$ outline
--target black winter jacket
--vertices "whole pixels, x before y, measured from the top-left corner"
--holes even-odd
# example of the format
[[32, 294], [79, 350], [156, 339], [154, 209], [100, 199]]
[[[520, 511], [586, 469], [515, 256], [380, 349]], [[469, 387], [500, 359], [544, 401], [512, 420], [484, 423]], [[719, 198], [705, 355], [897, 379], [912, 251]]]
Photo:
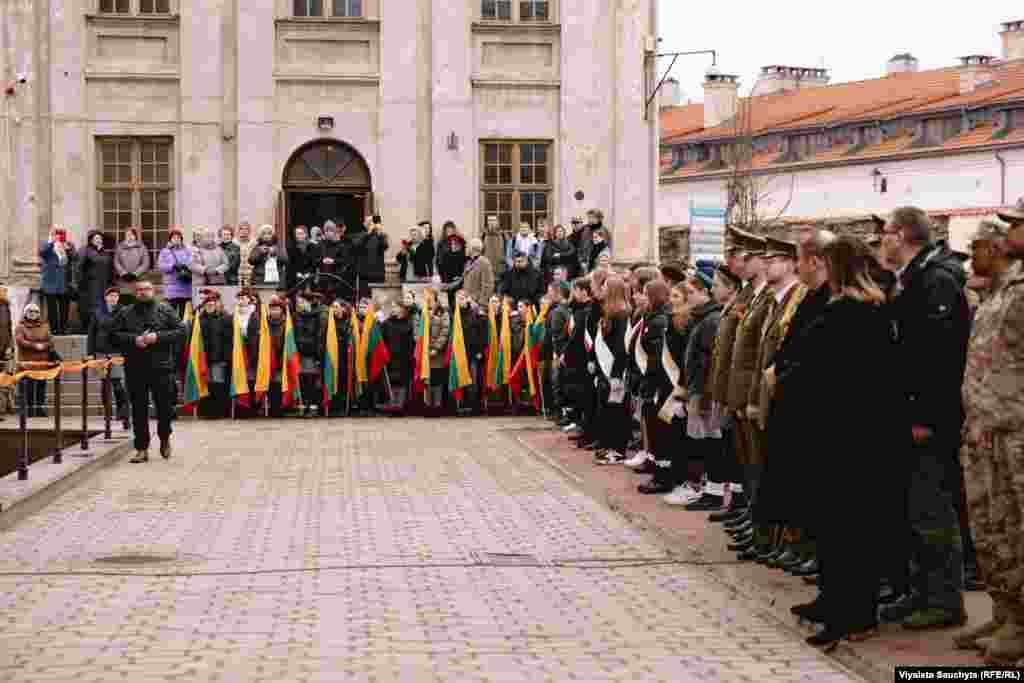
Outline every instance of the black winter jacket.
[[685, 378], [689, 397], [704, 397], [711, 363], [711, 356], [717, 334], [721, 314], [722, 306], [712, 301], [694, 310], [691, 314], [691, 334], [686, 346], [685, 361]]
[[525, 301], [535, 306], [543, 293], [543, 284], [540, 273], [531, 263], [524, 270], [511, 269], [504, 274], [499, 291], [503, 295], [510, 296], [514, 302]]
[[945, 244], [929, 244], [909, 263], [900, 277], [901, 292], [894, 300], [891, 309], [897, 335], [900, 373], [903, 379], [908, 423], [922, 425], [954, 438], [959, 434], [964, 418], [961, 393], [966, 364], [966, 355], [970, 334], [970, 311], [964, 291], [966, 276], [961, 263]]
[[375, 283], [384, 282], [386, 276], [385, 267], [385, 253], [389, 247], [388, 236], [382, 231], [380, 232], [369, 232], [362, 236], [356, 246], [357, 253], [359, 258], [359, 273], [364, 282], [371, 282]]
[[320, 360], [323, 354], [324, 322], [322, 312], [317, 306], [306, 312], [296, 312], [293, 320], [295, 340], [300, 356]]
[[[186, 329], [172, 307], [166, 304], [154, 301], [140, 302], [119, 312], [113, 323], [112, 339], [115, 347], [124, 355], [129, 376], [134, 372], [144, 373], [154, 371], [170, 373], [176, 369], [181, 347], [185, 342], [187, 334]], [[157, 333], [157, 342], [143, 349], [137, 348], [135, 344], [136, 337], [148, 332]]]
[[233, 332], [233, 319], [231, 315], [225, 314], [210, 314], [203, 312], [199, 317], [204, 349], [208, 363], [229, 363], [232, 358]]

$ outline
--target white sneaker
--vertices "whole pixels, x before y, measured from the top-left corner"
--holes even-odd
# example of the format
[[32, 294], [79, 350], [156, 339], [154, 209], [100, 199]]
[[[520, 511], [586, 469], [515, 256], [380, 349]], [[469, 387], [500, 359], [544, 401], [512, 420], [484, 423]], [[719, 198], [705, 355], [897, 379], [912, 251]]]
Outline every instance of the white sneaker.
[[626, 467], [635, 468], [640, 467], [653, 458], [651, 454], [643, 450], [638, 451], [630, 458], [623, 463]]
[[663, 496], [662, 500], [667, 504], [675, 506], [684, 506], [696, 500], [701, 496], [701, 492], [696, 490], [687, 482], [679, 486], [667, 495]]
[[576, 423], [572, 423], [562, 428], [562, 432], [567, 433], [571, 432], [577, 429], [578, 429], [578, 427]]
[[597, 460], [597, 464], [602, 465], [616, 465], [621, 464], [626, 460], [626, 456], [613, 450], [608, 450], [606, 454], [601, 458]]

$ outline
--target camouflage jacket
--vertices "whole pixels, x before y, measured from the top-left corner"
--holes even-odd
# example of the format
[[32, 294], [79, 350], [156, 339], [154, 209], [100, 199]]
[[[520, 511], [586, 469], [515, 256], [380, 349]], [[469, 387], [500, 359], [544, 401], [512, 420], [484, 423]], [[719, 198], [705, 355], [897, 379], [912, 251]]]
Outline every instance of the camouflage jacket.
[[994, 284], [991, 292], [977, 310], [969, 346], [963, 393], [968, 426], [973, 430], [1004, 431], [1024, 431], [1024, 266], [1018, 261]]

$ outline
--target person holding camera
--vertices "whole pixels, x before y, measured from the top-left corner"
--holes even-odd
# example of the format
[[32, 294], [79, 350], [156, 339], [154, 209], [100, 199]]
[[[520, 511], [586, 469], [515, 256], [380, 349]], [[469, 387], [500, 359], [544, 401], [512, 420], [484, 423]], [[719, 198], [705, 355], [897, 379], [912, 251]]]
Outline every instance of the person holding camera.
[[105, 290], [114, 284], [115, 275], [114, 252], [106, 247], [104, 235], [98, 230], [90, 230], [82, 255], [78, 262], [78, 273], [77, 280], [79, 287], [78, 310], [82, 333], [88, 334], [96, 309], [102, 304]]
[[47, 308], [47, 319], [52, 333], [56, 335], [65, 334], [67, 324], [69, 303], [75, 294], [75, 281], [77, 254], [74, 244], [68, 240], [67, 230], [55, 225], [46, 241], [41, 246], [39, 252], [41, 267], [41, 289]]
[[163, 290], [165, 299], [175, 310], [179, 318], [183, 316], [186, 304], [191, 301], [192, 291], [192, 272], [191, 267], [192, 251], [185, 243], [183, 234], [179, 228], [175, 227], [170, 230], [168, 243], [161, 251], [158, 258], [158, 267], [163, 275]]
[[357, 244], [356, 251], [358, 258], [358, 270], [360, 277], [360, 296], [369, 296], [369, 283], [382, 283], [386, 280], [385, 253], [389, 247], [388, 237], [383, 230], [382, 221], [379, 215], [367, 216], [365, 223], [368, 231]]

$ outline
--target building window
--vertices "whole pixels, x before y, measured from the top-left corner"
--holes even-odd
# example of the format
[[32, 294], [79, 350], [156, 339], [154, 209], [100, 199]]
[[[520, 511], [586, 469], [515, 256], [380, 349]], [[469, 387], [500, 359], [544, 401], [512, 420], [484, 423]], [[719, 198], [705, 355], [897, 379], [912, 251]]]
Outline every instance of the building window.
[[484, 142], [482, 146], [483, 183], [481, 188], [484, 211], [483, 223], [489, 215], [496, 215], [502, 230], [510, 231], [521, 222], [525, 222], [535, 229], [539, 220], [550, 218], [553, 212], [551, 201], [552, 188], [551, 176], [550, 142]]
[[293, 14], [297, 17], [322, 17], [324, 13], [323, 0], [294, 0]]
[[358, 18], [362, 17], [362, 0], [333, 0], [332, 11], [333, 16], [340, 17]]
[[511, 21], [512, 0], [483, 0], [482, 5], [482, 18], [489, 20]]
[[520, 21], [549, 21], [549, 2], [546, 0], [524, 0], [519, 3], [520, 11]]
[[170, 14], [171, 10], [171, 0], [99, 0], [98, 9], [101, 14], [128, 14], [147, 15]]
[[140, 228], [140, 238], [150, 251], [155, 261], [160, 249], [166, 244], [172, 219], [173, 191], [173, 141], [168, 138], [102, 138], [97, 140], [98, 152], [98, 188], [99, 224], [104, 233], [120, 242], [128, 228], [135, 226]]

